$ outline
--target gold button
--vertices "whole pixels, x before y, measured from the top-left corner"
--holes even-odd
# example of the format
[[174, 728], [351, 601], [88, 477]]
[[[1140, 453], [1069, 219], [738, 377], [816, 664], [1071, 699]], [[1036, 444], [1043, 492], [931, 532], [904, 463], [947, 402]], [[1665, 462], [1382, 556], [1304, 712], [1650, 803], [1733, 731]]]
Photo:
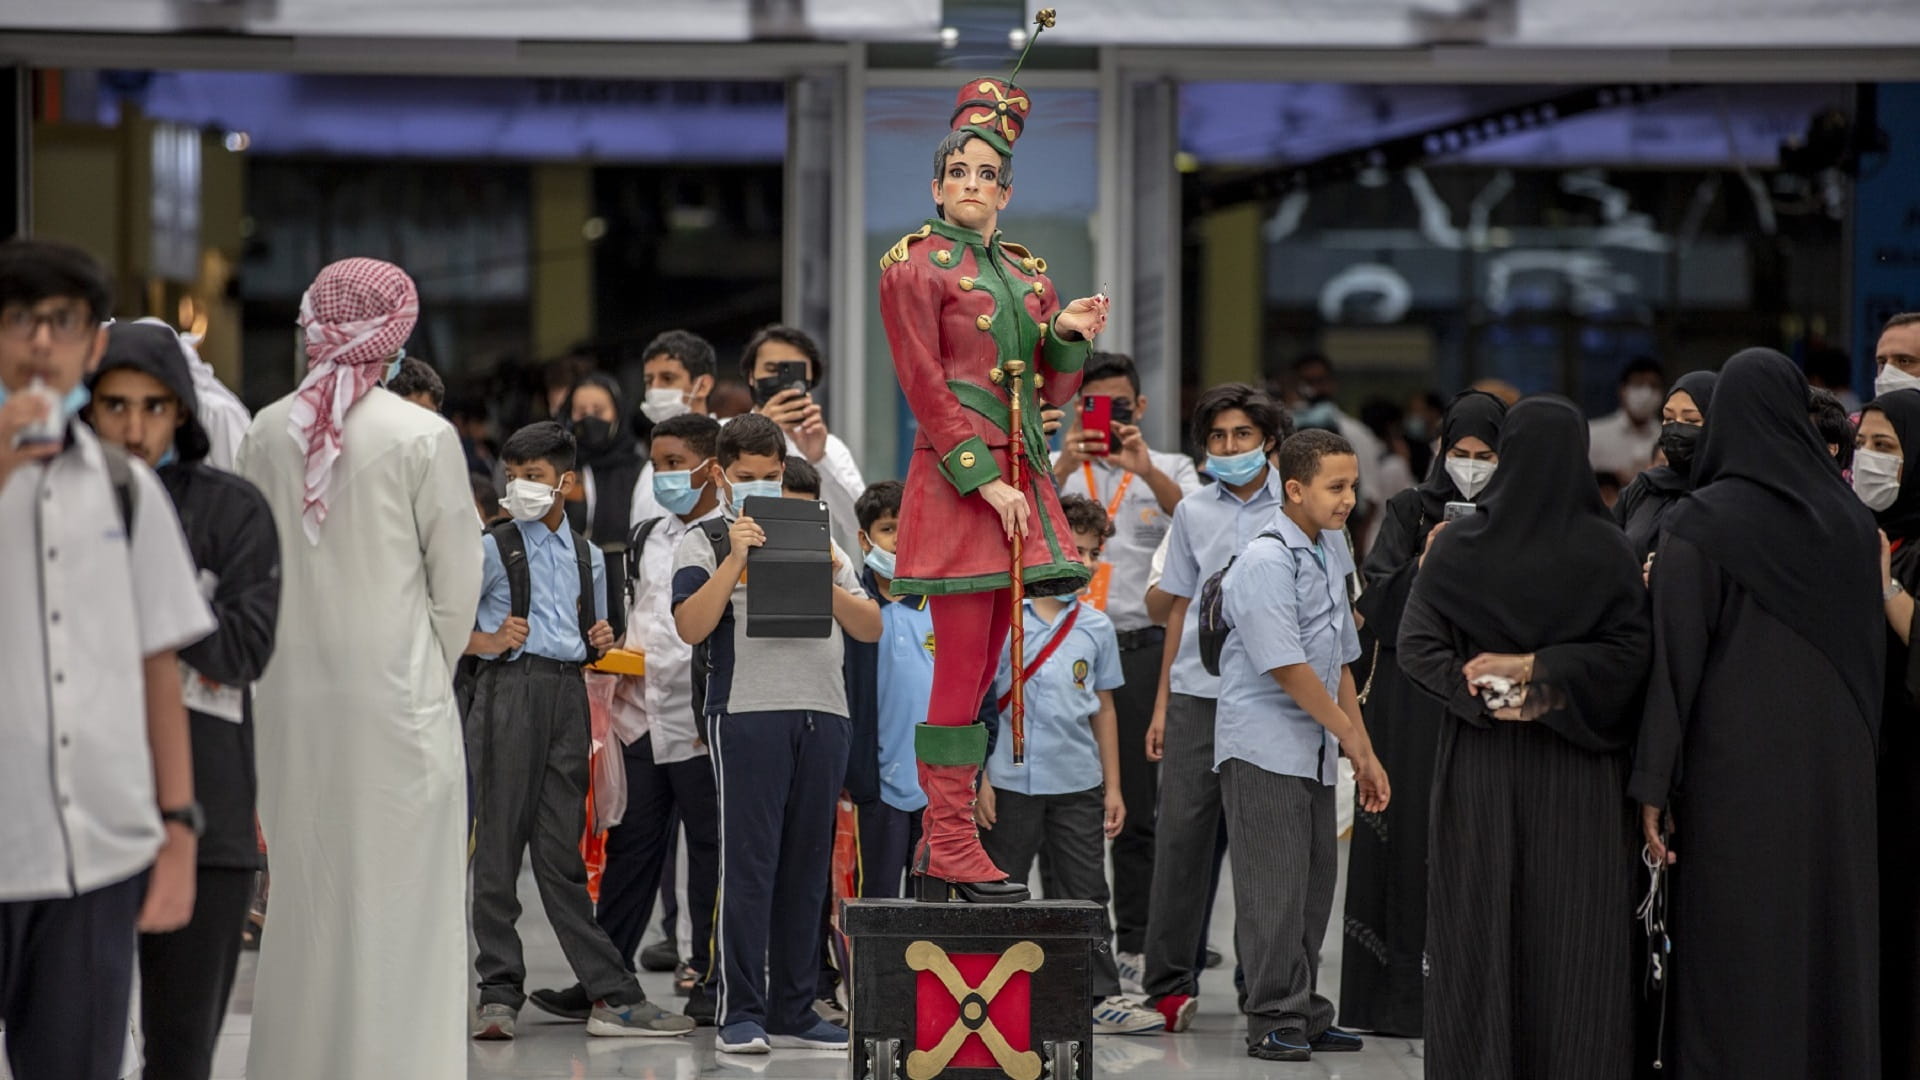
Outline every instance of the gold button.
[[989, 375], [990, 381], [997, 385], [1003, 383], [1006, 376], [1004, 371], [1000, 367], [995, 367], [989, 371]]
[[1045, 293], [1045, 283], [1040, 281], [1035, 281], [1031, 283], [1031, 291], [1037, 295]]
[[1033, 388], [1037, 391], [1043, 388], [1044, 384], [1044, 377], [1038, 374], [1033, 377]]
[[975, 288], [976, 282], [973, 277], [963, 277], [959, 281], [959, 287], [964, 291], [970, 291]]
[[1020, 265], [1024, 271], [1031, 273], [1035, 271], [1038, 265], [1038, 260], [1030, 256], [1022, 259]]
[[970, 451], [965, 451], [960, 455], [959, 460], [960, 466], [964, 469], [970, 469], [975, 466], [977, 459], [975, 454]]
[[941, 250], [934, 253], [934, 257], [937, 262], [943, 265], [950, 263], [952, 259], [952, 255], [950, 251], [946, 250]]
[[980, 331], [989, 331], [992, 320], [990, 315], [982, 314], [976, 318], [976, 325]]

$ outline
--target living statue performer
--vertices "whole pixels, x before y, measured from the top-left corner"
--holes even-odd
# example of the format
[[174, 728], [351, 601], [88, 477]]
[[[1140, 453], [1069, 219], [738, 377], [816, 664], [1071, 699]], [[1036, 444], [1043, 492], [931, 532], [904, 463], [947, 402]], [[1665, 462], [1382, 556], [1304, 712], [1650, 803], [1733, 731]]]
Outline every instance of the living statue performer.
[[[1091, 570], [1079, 561], [1052, 482], [1039, 408], [1071, 400], [1092, 339], [1105, 326], [1109, 301], [1100, 295], [1061, 304], [1040, 258], [999, 236], [998, 216], [1012, 197], [1012, 151], [1031, 109], [1030, 97], [1008, 77], [970, 79], [958, 96], [949, 133], [934, 151], [931, 190], [938, 214], [894, 246], [882, 260], [880, 307], [901, 388], [919, 424], [902, 507], [895, 592], [929, 597], [936, 645], [933, 687], [926, 721], [915, 730], [919, 778], [928, 800], [913, 867], [920, 899], [1004, 903], [1024, 901], [1029, 893], [985, 856], [972, 815], [976, 777], [987, 747], [987, 730], [977, 719], [1012, 628], [1018, 630], [1020, 597], [1072, 594], [1088, 582]], [[1053, 24], [1052, 9], [1041, 10], [1034, 35]], [[1016, 754], [1021, 750], [1018, 700], [1013, 713]], [[1022, 661], [1016, 633], [1014, 663]]]

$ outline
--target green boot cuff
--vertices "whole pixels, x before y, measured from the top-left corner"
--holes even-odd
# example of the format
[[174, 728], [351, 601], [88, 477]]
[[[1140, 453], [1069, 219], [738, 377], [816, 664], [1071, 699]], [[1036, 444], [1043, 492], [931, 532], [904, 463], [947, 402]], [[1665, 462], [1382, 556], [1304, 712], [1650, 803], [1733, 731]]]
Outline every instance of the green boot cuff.
[[987, 746], [987, 732], [985, 726], [979, 723], [962, 726], [936, 726], [923, 723], [915, 726], [915, 749], [918, 760], [929, 765], [944, 766], [979, 766], [984, 762]]

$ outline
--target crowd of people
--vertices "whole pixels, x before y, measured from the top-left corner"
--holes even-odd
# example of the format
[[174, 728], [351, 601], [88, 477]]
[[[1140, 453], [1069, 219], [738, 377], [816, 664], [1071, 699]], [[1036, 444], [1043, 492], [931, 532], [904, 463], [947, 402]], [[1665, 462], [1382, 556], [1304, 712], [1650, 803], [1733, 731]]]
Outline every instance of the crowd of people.
[[[1069, 559], [1092, 571], [1080, 591], [1024, 600], [1024, 668], [1002, 655], [987, 693], [948, 705], [980, 719], [989, 741], [925, 725], [939, 644], [928, 596], [897, 573], [908, 488], [867, 478], [815, 399], [828, 363], [808, 334], [778, 325], [755, 334], [738, 362], [752, 405], [715, 416], [716, 350], [687, 330], [662, 332], [639, 353], [645, 400], [631, 413], [615, 377], [582, 370], [548, 389], [549, 414], [495, 444], [447, 407], [440, 374], [405, 351], [420, 301], [401, 267], [353, 258], [323, 268], [300, 305], [307, 371], [297, 391], [250, 418], [179, 334], [157, 321], [114, 322], [108, 279], [91, 257], [56, 243], [0, 246], [0, 865], [0, 1019], [17, 1079], [208, 1075], [265, 846], [275, 880], [254, 995], [248, 1071], [259, 1077], [465, 1076], [465, 1039], [510, 1040], [527, 1003], [600, 1037], [676, 1037], [710, 1025], [723, 1054], [846, 1049], [850, 1003], [836, 902], [912, 893], [930, 760], [980, 770], [972, 814], [987, 856], [1014, 880], [1111, 910], [1111, 947], [1097, 950], [1087, 1009], [1100, 1036], [1187, 1031], [1197, 1013], [1222, 865], [1232, 859], [1234, 981], [1250, 1056], [1284, 1062], [1361, 1049], [1365, 1032], [1425, 1039], [1427, 1075], [1445, 1080], [1631, 1077], [1920, 1077], [1920, 743], [1912, 625], [1920, 572], [1919, 314], [1895, 317], [1879, 340], [1877, 395], [1855, 416], [1781, 354], [1757, 348], [1672, 381], [1650, 360], [1624, 369], [1618, 413], [1588, 422], [1570, 401], [1493, 384], [1348, 417], [1327, 358], [1305, 357], [1271, 390], [1235, 383], [1205, 389], [1188, 420], [1193, 454], [1150, 445], [1142, 421], [1156, 410], [1127, 356], [1094, 351], [1042, 419]], [[823, 637], [755, 635], [748, 570], [783, 497], [825, 510], [831, 624]], [[617, 650], [643, 655], [646, 673], [617, 675], [607, 713], [627, 792], [595, 896], [589, 889], [590, 666]], [[525, 864], [576, 982], [529, 988], [517, 925]], [[1339, 1002], [1320, 992], [1320, 950], [1334, 913], [1342, 770], [1356, 790]], [[1015, 764], [1008, 724], [1015, 679], [1024, 682], [1026, 764]], [[648, 1000], [636, 970], [670, 970], [683, 1007]]]

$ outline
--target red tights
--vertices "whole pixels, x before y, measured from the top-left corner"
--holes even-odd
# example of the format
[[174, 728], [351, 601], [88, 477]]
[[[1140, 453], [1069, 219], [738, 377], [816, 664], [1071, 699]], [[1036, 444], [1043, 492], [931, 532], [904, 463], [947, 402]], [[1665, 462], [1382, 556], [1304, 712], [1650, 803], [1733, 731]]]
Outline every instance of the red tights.
[[964, 726], [977, 721], [981, 702], [991, 690], [1010, 628], [1012, 593], [1011, 588], [987, 592], [932, 596], [929, 601], [935, 637], [935, 656], [931, 697], [926, 723], [938, 726]]

